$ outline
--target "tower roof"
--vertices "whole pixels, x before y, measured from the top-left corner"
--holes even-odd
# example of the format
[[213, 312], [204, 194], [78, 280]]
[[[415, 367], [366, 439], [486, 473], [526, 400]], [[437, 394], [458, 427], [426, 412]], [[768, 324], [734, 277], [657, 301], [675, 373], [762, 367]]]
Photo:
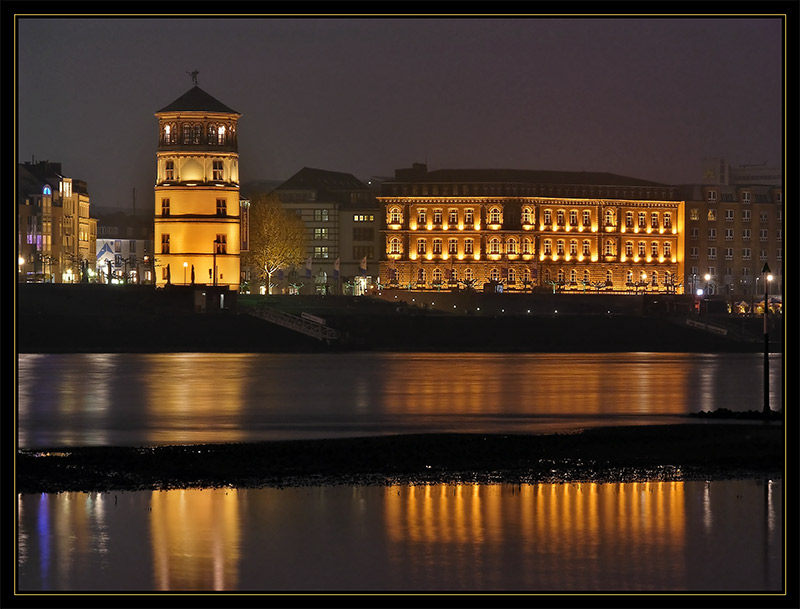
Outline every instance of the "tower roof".
[[196, 85], [188, 91], [171, 103], [158, 111], [157, 113], [169, 112], [192, 111], [201, 111], [218, 112], [234, 114], [241, 114], [224, 104]]

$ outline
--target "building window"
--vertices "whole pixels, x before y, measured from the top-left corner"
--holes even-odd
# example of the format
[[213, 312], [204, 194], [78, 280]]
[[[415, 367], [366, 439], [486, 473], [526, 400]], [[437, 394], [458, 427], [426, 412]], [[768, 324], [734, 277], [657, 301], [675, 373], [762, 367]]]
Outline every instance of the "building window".
[[642, 229], [646, 228], [646, 213], [644, 212], [639, 212], [638, 215], [638, 226], [641, 230]]
[[634, 215], [632, 211], [627, 211], [625, 217], [625, 226], [628, 228], [633, 228], [634, 224]]
[[572, 226], [576, 226], [578, 222], [578, 214], [577, 210], [570, 210], [569, 214], [570, 220], [570, 225]]
[[762, 261], [766, 261], [767, 259], [767, 250], [760, 250], [760, 260]]
[[223, 161], [213, 161], [213, 169], [212, 171], [214, 180], [223, 180]]
[[728, 223], [729, 222], [734, 220], [734, 210], [732, 209], [726, 209], [725, 212], [725, 219]]
[[606, 270], [606, 284], [608, 285], [612, 285], [613, 283], [612, 279], [613, 275], [611, 270]]
[[390, 209], [390, 224], [398, 224], [402, 223], [402, 216], [400, 208], [394, 207]]
[[426, 276], [425, 269], [421, 268], [419, 268], [417, 274], [417, 279], [418, 283], [424, 284], [426, 281]]
[[659, 217], [657, 212], [652, 212], [651, 217], [651, 228], [657, 229], [659, 226]]
[[401, 249], [401, 240], [398, 238], [391, 238], [389, 244], [389, 254], [400, 254], [402, 250]]
[[751, 258], [751, 248], [743, 248], [742, 251], [742, 259], [745, 260], [750, 260]]
[[711, 240], [715, 240], [716, 238], [716, 230], [715, 228], [712, 228], [708, 229], [708, 239]]
[[552, 214], [551, 210], [544, 210], [543, 215], [543, 224], [548, 226], [552, 224]]
[[728, 241], [733, 240], [734, 236], [734, 229], [725, 229], [725, 240]]
[[708, 221], [716, 221], [716, 210], [714, 209], [709, 209], [707, 213], [707, 217]]
[[467, 282], [472, 282], [474, 279], [474, 273], [472, 269], [470, 268], [466, 268], [464, 272], [464, 280]]
[[532, 223], [532, 216], [531, 209], [528, 207], [524, 207], [522, 211], [522, 223], [524, 224], [528, 224]]
[[448, 253], [452, 255], [457, 254], [457, 243], [458, 245], [457, 239], [453, 238], [451, 238], [448, 242]]
[[643, 240], [638, 243], [638, 256], [643, 257], [646, 255], [646, 244]]
[[161, 239], [161, 254], [170, 254], [170, 234], [162, 234]]
[[314, 222], [327, 222], [329, 218], [329, 213], [327, 209], [314, 209]]
[[457, 210], [455, 209], [450, 209], [448, 213], [449, 218], [448, 223], [453, 226], [457, 225], [458, 221], [458, 217]]
[[591, 226], [591, 212], [587, 210], [583, 212], [583, 227], [587, 227]]
[[498, 269], [496, 268], [492, 268], [489, 275], [489, 278], [491, 281], [498, 282], [500, 281], [500, 273]]
[[177, 144], [177, 132], [175, 124], [165, 124], [164, 127], [164, 144], [168, 145]]
[[507, 277], [510, 284], [516, 283], [516, 271], [513, 269], [508, 269], [508, 273]]
[[355, 214], [353, 217], [353, 221], [356, 222], [373, 222], [374, 220], [374, 215], [372, 214]]
[[615, 213], [613, 210], [609, 209], [605, 211], [605, 226], [614, 226], [615, 220]]
[[608, 256], [613, 256], [614, 254], [614, 244], [613, 240], [606, 240], [604, 250], [605, 255]]
[[632, 256], [633, 254], [633, 249], [634, 245], [632, 241], [627, 241], [625, 244], [625, 250], [626, 256]]
[[671, 219], [671, 212], [664, 212], [663, 216], [664, 228], [666, 229], [670, 229], [672, 228]]
[[442, 223], [443, 213], [441, 209], [435, 209], [433, 213], [433, 220], [434, 224], [439, 225]]
[[748, 204], [751, 202], [751, 193], [749, 192], [743, 192], [742, 195], [742, 202]]
[[528, 238], [524, 238], [522, 241], [522, 254], [530, 254], [532, 253], [531, 246], [531, 240]]
[[436, 254], [440, 255], [442, 252], [442, 239], [437, 238], [433, 240], [433, 253]]
[[725, 251], [725, 259], [728, 260], [733, 260], [733, 248], [726, 248]]
[[216, 198], [216, 216], [227, 216], [227, 204], [225, 198]]
[[714, 190], [710, 190], [708, 193], [708, 201], [716, 201], [717, 197], [717, 192]]
[[578, 244], [577, 240], [574, 240], [574, 239], [570, 241], [570, 247], [569, 249], [570, 255], [577, 255], [578, 245]]
[[209, 124], [208, 127], [207, 143], [211, 145], [215, 145], [218, 143], [217, 136], [217, 129], [215, 124]]
[[750, 222], [751, 217], [750, 210], [742, 210], [742, 218], [743, 222]]
[[760, 229], [760, 241], [765, 242], [763, 241], [768, 241], [768, 229]]
[[709, 260], [713, 260], [716, 259], [716, 247], [709, 247], [708, 250], [708, 256], [707, 256]]
[[426, 210], [424, 209], [419, 209], [418, 212], [418, 222], [417, 220], [418, 225], [422, 226], [426, 224]]
[[[370, 260], [374, 259], [374, 246], [369, 246], [362, 245], [358, 246], [353, 246], [353, 259], [361, 259], [366, 258]], [[327, 253], [324, 257], [328, 258]]]
[[558, 210], [556, 215], [557, 217], [557, 225], [560, 226], [564, 226], [565, 222], [565, 214], [563, 210]]
[[690, 239], [693, 240], [697, 240], [699, 236], [699, 229], [695, 227], [690, 229]]
[[474, 243], [473, 239], [465, 239], [465, 254], [473, 254], [474, 250]]
[[328, 240], [329, 237], [327, 228], [313, 228], [313, 240]]
[[517, 243], [515, 239], [512, 238], [507, 241], [507, 253], [510, 254], [517, 254]]
[[[358, 227], [353, 229], [353, 241], [372, 241], [374, 238], [374, 229], [371, 227]], [[326, 233], [327, 236], [327, 229], [325, 229]]]
[[671, 256], [671, 243], [669, 242], [664, 242], [663, 247], [663, 253], [665, 258], [670, 258]]
[[473, 225], [474, 223], [474, 213], [473, 209], [469, 208], [465, 210], [465, 225]]
[[591, 245], [589, 240], [584, 240], [583, 243], [583, 255], [585, 256], [589, 256], [591, 252]]
[[548, 256], [551, 255], [552, 251], [552, 241], [549, 239], [545, 239], [543, 243], [543, 251], [544, 255]]
[[763, 211], [761, 212], [760, 213], [760, 222], [763, 223], [767, 223], [768, 221], [768, 213]]
[[698, 248], [697, 247], [694, 247], [690, 248], [690, 258], [693, 259], [697, 259], [699, 256]]
[[420, 256], [425, 254], [427, 249], [426, 244], [426, 240], [424, 239], [418, 239], [417, 242], [417, 252]]
[[313, 257], [316, 259], [329, 259], [329, 246], [315, 246], [313, 252]]
[[120, 253], [121, 251], [121, 240], [115, 240], [114, 243], [114, 249], [115, 253]]
[[699, 209], [697, 208], [691, 208], [690, 211], [689, 215], [689, 219], [693, 221], [698, 221], [699, 219]]
[[651, 257], [655, 258], [658, 257], [658, 242], [652, 242], [651, 245]]
[[441, 270], [438, 267], [433, 270], [432, 276], [432, 280], [439, 283], [442, 282], [443, 278], [443, 274]]
[[161, 204], [162, 208], [161, 212], [162, 216], [169, 216], [170, 214], [170, 199], [168, 198], [162, 198]]
[[227, 238], [225, 234], [217, 234], [214, 242], [216, 254], [227, 254]]
[[750, 229], [743, 229], [742, 232], [742, 240], [749, 241], [750, 239]]
[[165, 180], [174, 180], [174, 161], [165, 161]]
[[489, 254], [500, 254], [500, 240], [497, 238], [492, 238], [489, 242]]
[[136, 251], [136, 241], [134, 240], [130, 240], [129, 243], [129, 253], [135, 253]]

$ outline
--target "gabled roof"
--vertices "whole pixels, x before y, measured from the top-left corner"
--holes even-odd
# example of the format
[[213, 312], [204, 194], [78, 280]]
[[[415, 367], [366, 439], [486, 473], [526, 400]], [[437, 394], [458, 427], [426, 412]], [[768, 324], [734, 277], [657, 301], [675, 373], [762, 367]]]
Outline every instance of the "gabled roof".
[[171, 103], [160, 110], [156, 113], [170, 112], [193, 111], [199, 111], [218, 112], [234, 114], [241, 114], [227, 106], [200, 88], [196, 84], [195, 86]]

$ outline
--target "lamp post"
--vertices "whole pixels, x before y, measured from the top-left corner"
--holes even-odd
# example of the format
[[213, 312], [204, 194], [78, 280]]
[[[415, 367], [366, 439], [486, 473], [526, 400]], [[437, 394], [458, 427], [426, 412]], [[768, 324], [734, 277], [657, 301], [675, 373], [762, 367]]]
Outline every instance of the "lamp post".
[[761, 272], [765, 275], [764, 280], [764, 367], [764, 374], [763, 385], [764, 391], [763, 414], [766, 419], [770, 413], [769, 396], [769, 349], [768, 326], [768, 313], [769, 309], [768, 304], [769, 282], [774, 278], [770, 273], [770, 268], [766, 262]]
[[706, 323], [708, 320], [708, 314], [709, 304], [708, 299], [710, 294], [709, 289], [709, 282], [712, 276], [708, 273], [704, 274], [705, 284], [705, 295], [704, 300], [706, 304], [705, 313], [705, 317]]
[[184, 275], [184, 285], [186, 285], [186, 273], [188, 265], [187, 261], [183, 263]]

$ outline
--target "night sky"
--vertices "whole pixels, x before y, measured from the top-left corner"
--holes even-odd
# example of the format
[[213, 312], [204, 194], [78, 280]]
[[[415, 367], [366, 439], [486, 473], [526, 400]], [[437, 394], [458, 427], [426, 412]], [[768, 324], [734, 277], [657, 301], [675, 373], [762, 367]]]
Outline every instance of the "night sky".
[[395, 169], [426, 161], [431, 170], [449, 168], [502, 168], [609, 172], [670, 184], [701, 182], [703, 157], [723, 157], [733, 164], [782, 165], [784, 109], [783, 22], [779, 17], [509, 18], [261, 18], [110, 18], [34, 16], [18, 18], [17, 93], [18, 161], [59, 160], [65, 175], [87, 181], [92, 205], [130, 207], [136, 188], [136, 207], [152, 206], [158, 126], [154, 113], [192, 88], [189, 71], [198, 70], [199, 87], [242, 114], [239, 125], [240, 180], [285, 180], [305, 166], [350, 173], [365, 181], [372, 176], [393, 176]]

